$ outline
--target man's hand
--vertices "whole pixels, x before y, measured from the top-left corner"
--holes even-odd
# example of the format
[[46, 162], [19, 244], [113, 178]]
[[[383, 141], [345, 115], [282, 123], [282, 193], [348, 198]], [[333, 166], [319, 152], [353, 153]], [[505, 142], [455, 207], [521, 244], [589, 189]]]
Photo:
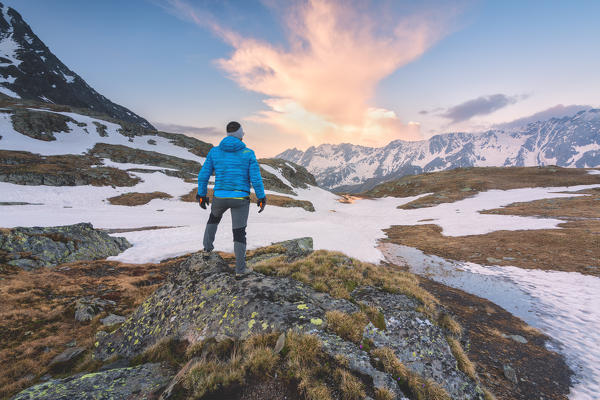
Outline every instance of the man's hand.
[[199, 204], [199, 205], [202, 209], [206, 209], [210, 204], [210, 201], [208, 196], [202, 196], [196, 195], [196, 198]]
[[260, 199], [257, 200], [257, 206], [260, 207], [259, 211], [257, 212], [261, 213], [264, 209], [266, 205], [267, 201], [266, 196], [264, 198]]

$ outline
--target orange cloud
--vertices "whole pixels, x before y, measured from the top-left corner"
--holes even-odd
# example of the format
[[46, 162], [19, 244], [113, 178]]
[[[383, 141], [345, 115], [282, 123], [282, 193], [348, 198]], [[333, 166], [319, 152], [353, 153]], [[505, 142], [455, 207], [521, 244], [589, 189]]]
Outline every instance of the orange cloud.
[[[396, 70], [419, 57], [443, 34], [445, 24], [440, 14], [413, 14], [400, 19], [397, 15], [386, 15], [383, 7], [361, 8], [357, 2], [330, 0], [310, 0], [290, 6], [279, 13], [288, 33], [288, 48], [277, 47], [265, 41], [243, 36], [197, 14], [180, 0], [172, 0], [196, 22], [209, 27], [235, 49], [230, 57], [217, 60], [218, 64], [240, 87], [269, 96], [264, 102], [268, 109], [250, 117], [251, 121], [271, 124], [286, 132], [303, 135], [312, 144], [343, 141], [367, 145], [381, 145], [395, 139], [415, 140], [421, 138], [418, 124], [402, 122], [393, 111], [375, 107], [371, 102], [378, 83]], [[370, 10], [381, 10], [378, 15]]]

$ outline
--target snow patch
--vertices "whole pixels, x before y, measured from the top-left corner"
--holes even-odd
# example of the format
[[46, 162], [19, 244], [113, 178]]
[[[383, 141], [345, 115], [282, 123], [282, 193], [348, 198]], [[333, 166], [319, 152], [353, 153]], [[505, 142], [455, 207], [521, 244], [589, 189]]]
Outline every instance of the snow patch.
[[[18, 98], [20, 99], [21, 98], [18, 94], [11, 90], [5, 87], [4, 85], [0, 84], [0, 93], [2, 93], [11, 97]], [[11, 122], [11, 126], [12, 128], [12, 124]], [[2, 131], [3, 133], [5, 132], [3, 131]]]
[[569, 399], [595, 399], [600, 390], [600, 308], [600, 278], [571, 272], [532, 270], [509, 266], [483, 266], [474, 263], [449, 261], [439, 257], [427, 255], [417, 249], [389, 243], [380, 245], [388, 261], [398, 265], [407, 265], [412, 272], [492, 301], [554, 339], [550, 346], [555, 347], [566, 356], [567, 362], [575, 373], [575, 379], [569, 395]]

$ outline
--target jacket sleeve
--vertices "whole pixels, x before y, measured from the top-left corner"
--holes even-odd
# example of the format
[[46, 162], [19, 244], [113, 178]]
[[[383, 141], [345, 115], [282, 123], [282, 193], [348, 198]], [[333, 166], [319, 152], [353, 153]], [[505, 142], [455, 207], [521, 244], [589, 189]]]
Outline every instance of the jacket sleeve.
[[260, 172], [260, 167], [253, 152], [250, 157], [250, 164], [249, 168], [250, 180], [254, 189], [256, 195], [259, 200], [265, 197], [264, 188], [262, 178]]
[[208, 154], [204, 163], [198, 175], [198, 185], [197, 196], [201, 197], [206, 196], [207, 192], [207, 188], [208, 182], [210, 178], [214, 171], [214, 166], [212, 157], [213, 153], [212, 148]]

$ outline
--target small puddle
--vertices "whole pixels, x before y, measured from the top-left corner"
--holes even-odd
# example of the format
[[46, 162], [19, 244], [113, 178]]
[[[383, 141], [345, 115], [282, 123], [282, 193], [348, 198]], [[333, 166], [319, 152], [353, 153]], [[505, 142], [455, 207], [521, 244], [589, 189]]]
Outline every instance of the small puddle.
[[554, 339], [545, 345], [551, 350], [556, 351], [564, 355], [568, 364], [575, 373], [569, 398], [580, 400], [597, 399], [600, 392], [600, 278], [572, 272], [530, 270], [508, 266], [482, 266], [476, 263], [451, 261], [435, 256], [427, 255], [415, 248], [388, 243], [382, 243], [379, 248], [387, 261], [397, 265], [408, 266], [411, 272], [491, 301]]

